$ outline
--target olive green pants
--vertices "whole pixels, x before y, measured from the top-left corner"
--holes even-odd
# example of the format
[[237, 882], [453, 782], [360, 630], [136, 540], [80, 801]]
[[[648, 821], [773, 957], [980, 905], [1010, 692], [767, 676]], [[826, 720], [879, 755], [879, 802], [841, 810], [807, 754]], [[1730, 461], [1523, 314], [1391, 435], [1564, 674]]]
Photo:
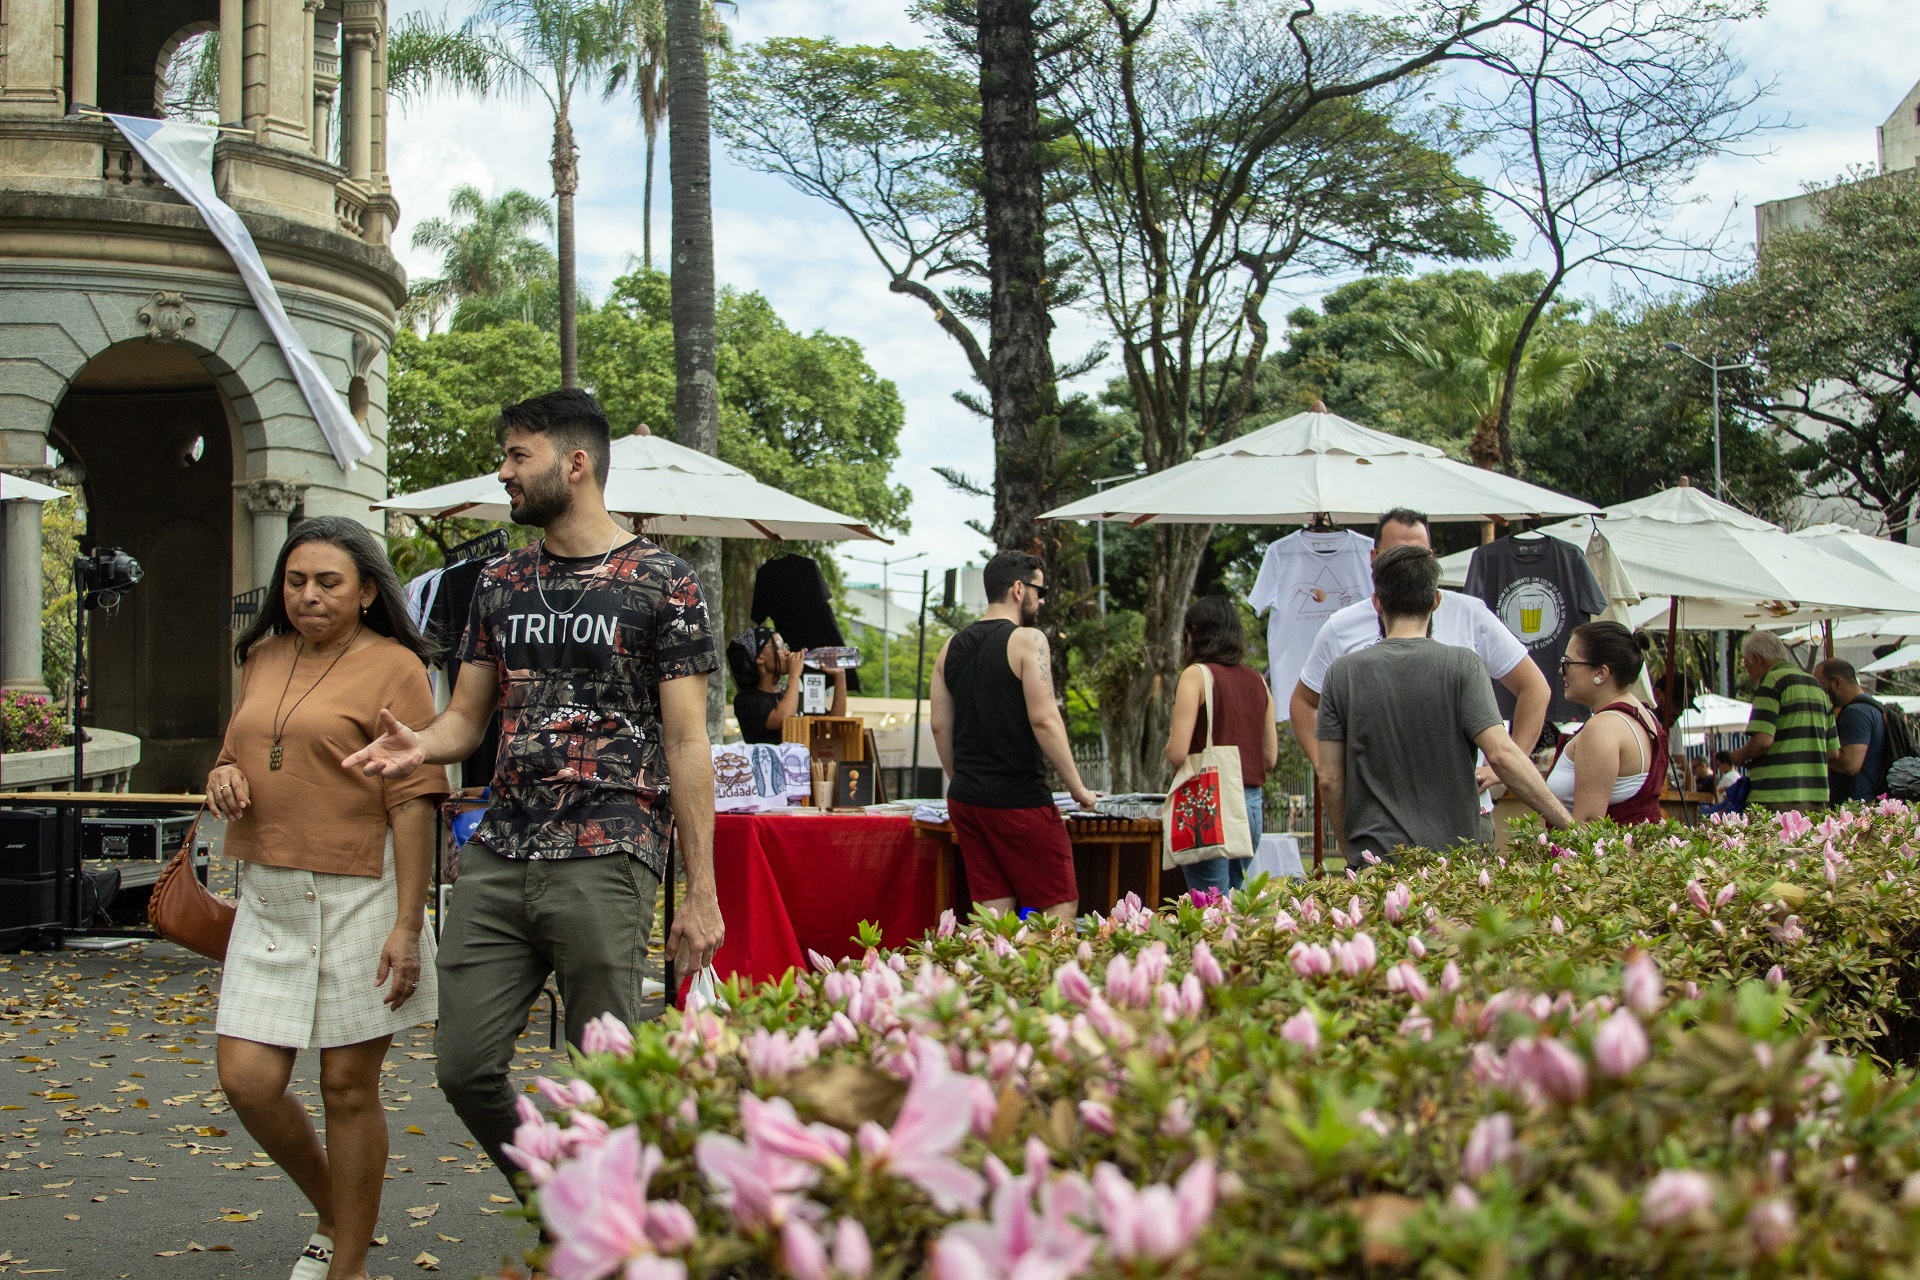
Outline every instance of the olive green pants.
[[643, 977], [659, 879], [640, 860], [625, 854], [557, 860], [507, 860], [475, 841], [463, 846], [439, 944], [438, 969], [440, 986], [436, 1073], [443, 1095], [510, 1182], [517, 1168], [502, 1151], [519, 1122], [513, 1105], [521, 1092], [508, 1080], [516, 1040], [549, 976], [555, 977], [564, 1006], [567, 1042], [578, 1045], [586, 1023], [608, 1012], [630, 1025], [641, 1020]]

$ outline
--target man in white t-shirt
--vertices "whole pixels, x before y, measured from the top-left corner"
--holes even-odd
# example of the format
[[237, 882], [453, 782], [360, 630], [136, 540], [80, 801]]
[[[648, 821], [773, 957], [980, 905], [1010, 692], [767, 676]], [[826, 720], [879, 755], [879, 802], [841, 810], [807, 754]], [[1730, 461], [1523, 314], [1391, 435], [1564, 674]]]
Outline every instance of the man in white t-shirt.
[[[1490, 677], [1508, 689], [1516, 699], [1511, 738], [1529, 753], [1542, 732], [1552, 694], [1546, 678], [1525, 647], [1481, 600], [1444, 589], [1431, 621], [1433, 640], [1474, 651]], [[1322, 627], [1292, 693], [1288, 712], [1298, 742], [1317, 769], [1315, 726], [1326, 671], [1336, 658], [1368, 648], [1381, 638], [1380, 619], [1370, 598], [1337, 611]], [[1432, 546], [1426, 515], [1398, 507], [1382, 516], [1373, 552], [1375, 558], [1397, 545]], [[1483, 767], [1479, 772], [1483, 790], [1497, 781], [1491, 769]]]

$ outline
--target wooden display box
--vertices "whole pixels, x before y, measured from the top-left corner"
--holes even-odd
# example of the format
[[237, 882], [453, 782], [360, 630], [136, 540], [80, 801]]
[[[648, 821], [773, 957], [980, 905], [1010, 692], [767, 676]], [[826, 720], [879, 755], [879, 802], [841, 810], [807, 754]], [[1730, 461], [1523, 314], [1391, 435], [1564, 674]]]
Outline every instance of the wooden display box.
[[858, 717], [794, 716], [783, 721], [783, 742], [803, 743], [814, 758], [841, 761], [862, 761], [867, 759], [864, 720]]

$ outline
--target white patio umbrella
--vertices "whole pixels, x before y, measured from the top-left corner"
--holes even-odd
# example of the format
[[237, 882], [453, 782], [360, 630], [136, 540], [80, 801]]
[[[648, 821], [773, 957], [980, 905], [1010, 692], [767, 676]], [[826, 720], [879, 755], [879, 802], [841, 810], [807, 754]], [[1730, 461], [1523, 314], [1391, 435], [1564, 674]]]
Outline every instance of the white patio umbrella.
[[1920, 645], [1907, 645], [1862, 667], [1862, 673], [1878, 674], [1920, 666]]
[[[1650, 625], [1679, 598], [1678, 627], [1701, 630], [1780, 626], [1873, 613], [1913, 613], [1920, 593], [1857, 561], [1828, 552], [1813, 540], [1793, 537], [1774, 525], [1684, 485], [1607, 508], [1598, 522], [1582, 519], [1552, 525], [1541, 531], [1585, 547], [1594, 530], [1602, 531], [1627, 578], [1644, 599], [1628, 611], [1636, 624]], [[1463, 582], [1471, 551], [1443, 559], [1443, 578]]]
[[1691, 706], [1682, 712], [1677, 725], [1683, 732], [1693, 734], [1722, 729], [1744, 729], [1749, 720], [1752, 709], [1751, 703], [1711, 693], [1701, 693], [1695, 697]]
[[[605, 501], [610, 512], [638, 521], [649, 535], [660, 535], [818, 541], [867, 540], [888, 541], [855, 519], [766, 485], [743, 470], [703, 453], [650, 434], [638, 434], [613, 441]], [[503, 521], [512, 518], [508, 498], [496, 475], [490, 473], [374, 503], [377, 508], [433, 517], [454, 516]]]
[[1345, 523], [1372, 523], [1387, 508], [1403, 505], [1425, 511], [1434, 521], [1473, 521], [1595, 512], [1588, 503], [1500, 474], [1455, 462], [1437, 448], [1368, 428], [1332, 414], [1317, 402], [1314, 408], [1195, 455], [1190, 461], [1049, 511], [1042, 519], [1120, 521], [1136, 526], [1157, 523], [1304, 523], [1321, 514]]
[[66, 491], [31, 480], [0, 472], [0, 501], [29, 500], [43, 503], [69, 497]]

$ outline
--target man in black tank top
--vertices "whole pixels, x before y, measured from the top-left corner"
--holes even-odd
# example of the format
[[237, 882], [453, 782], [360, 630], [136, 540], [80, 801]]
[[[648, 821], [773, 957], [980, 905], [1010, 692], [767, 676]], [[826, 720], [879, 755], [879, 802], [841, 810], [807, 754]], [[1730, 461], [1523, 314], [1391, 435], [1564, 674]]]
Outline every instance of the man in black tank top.
[[950, 780], [948, 805], [974, 903], [1004, 912], [1023, 905], [1067, 920], [1077, 915], [1078, 897], [1071, 846], [1045, 777], [1050, 762], [1080, 806], [1091, 807], [1096, 797], [1081, 782], [1053, 690], [1048, 644], [1033, 622], [1048, 591], [1040, 557], [1007, 550], [992, 557], [983, 574], [989, 606], [981, 619], [950, 639], [937, 657], [932, 690], [932, 729], [943, 767]]

